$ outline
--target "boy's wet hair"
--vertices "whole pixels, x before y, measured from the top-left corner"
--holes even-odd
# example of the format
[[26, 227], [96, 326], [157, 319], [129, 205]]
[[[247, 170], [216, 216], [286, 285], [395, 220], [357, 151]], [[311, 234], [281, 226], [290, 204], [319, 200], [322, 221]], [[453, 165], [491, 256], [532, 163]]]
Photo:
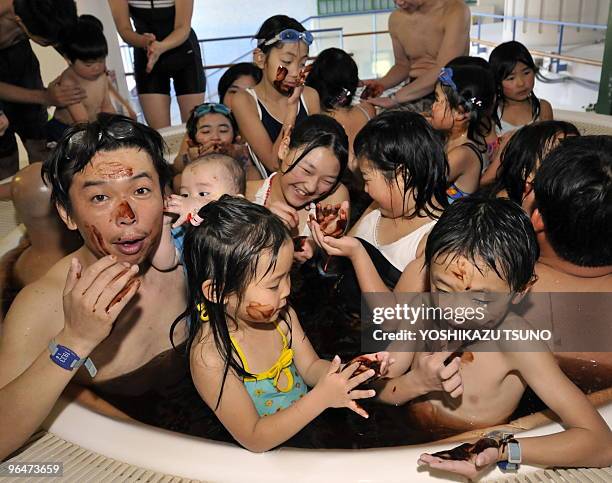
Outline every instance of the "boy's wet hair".
[[[199, 106], [195, 106], [192, 110], [188, 119], [186, 123], [186, 128], [187, 134], [189, 138], [192, 142], [197, 143], [196, 139], [196, 135], [198, 130], [198, 121], [203, 117], [209, 114], [219, 114], [225, 117], [229, 120], [234, 133], [233, 138], [234, 141], [239, 132], [237, 124], [234, 116], [231, 112], [228, 114], [214, 110], [209, 111], [205, 114], [196, 117], [196, 111]], [[210, 104], [215, 104], [213, 103], [207, 103]]]
[[[270, 261], [266, 269], [267, 273], [274, 270], [279, 252], [284, 243], [292, 241], [289, 231], [280, 218], [264, 207], [250, 202], [244, 198], [224, 195], [218, 201], [214, 201], [201, 208], [198, 214], [204, 221], [198, 226], [188, 226], [185, 233], [183, 250], [188, 294], [186, 311], [172, 324], [171, 337], [177, 324], [187, 315], [189, 321], [186, 354], [190, 353], [191, 347], [197, 339], [204, 324], [209, 324], [214, 341], [225, 364], [223, 381], [217, 404], [221, 398], [222, 390], [229, 368], [233, 369], [241, 378], [251, 376], [242, 365], [230, 338], [228, 326], [233, 323], [235, 314], [226, 314], [226, 300], [231, 295], [237, 295], [239, 306], [248, 287], [255, 279], [259, 262], [263, 254], [270, 253]], [[212, 299], [206, 299], [201, 286], [208, 280], [212, 281]], [[204, 306], [208, 316], [208, 321], [202, 320], [201, 310]]]
[[551, 120], [534, 123], [522, 127], [514, 134], [501, 153], [501, 163], [497, 171], [495, 181], [488, 190], [494, 196], [505, 190], [510, 199], [521, 204], [524, 196], [525, 185], [530, 176], [535, 173], [542, 160], [553, 147], [558, 137], [562, 137], [561, 142], [569, 136], [579, 136], [580, 134], [576, 126], [568, 122]]
[[200, 163], [218, 163], [226, 170], [233, 183], [234, 194], [239, 194], [244, 195], [246, 190], [246, 176], [244, 168], [237, 160], [230, 156], [218, 153], [213, 153], [201, 157], [188, 164], [187, 166], [193, 166]]
[[419, 114], [407, 111], [391, 110], [382, 113], [369, 121], [356, 136], [354, 143], [355, 156], [359, 159], [367, 159], [373, 168], [381, 172], [389, 185], [400, 182], [400, 175], [404, 181], [399, 187], [402, 191], [404, 203], [410, 189], [415, 203], [415, 211], [408, 217], [427, 216], [438, 218], [440, 209], [449, 205], [446, 193], [448, 164], [442, 141], [424, 117]]
[[84, 19], [80, 17], [75, 26], [69, 33], [66, 38], [62, 43], [60, 47], [61, 52], [69, 61], [73, 63], [77, 60], [86, 61], [96, 60], [102, 58], [106, 58], [108, 54], [108, 45], [102, 29], [89, 16]]
[[446, 209], [428, 236], [425, 252], [426, 265], [430, 266], [441, 257], [445, 257], [447, 263], [459, 256], [464, 257], [481, 271], [483, 263], [497, 274], [499, 278], [505, 281], [512, 292], [523, 292], [534, 279], [534, 269], [539, 256], [539, 248], [534, 230], [529, 218], [519, 205], [508, 199], [471, 196], [457, 200]]
[[258, 48], [266, 55], [270, 52], [273, 47], [282, 47], [283, 42], [280, 40], [270, 45], [264, 45], [265, 42], [270, 40], [284, 30], [291, 29], [301, 32], [305, 32], [306, 30], [302, 24], [297, 20], [291, 17], [284, 15], [276, 15], [266, 19], [254, 37], [260, 44]]
[[118, 149], [135, 148], [145, 151], [150, 157], [159, 178], [160, 187], [163, 193], [172, 175], [171, 167], [166, 161], [163, 156], [165, 145], [161, 135], [153, 129], [122, 115], [101, 113], [95, 122], [77, 124], [66, 131], [43, 165], [42, 171], [44, 182], [50, 182], [52, 187], [51, 200], [71, 213], [71, 203], [69, 191], [74, 175], [84, 170], [98, 151], [113, 151]]
[[599, 267], [612, 265], [612, 136], [582, 136], [568, 138], [546, 157], [535, 177], [534, 186], [536, 205], [543, 219], [547, 239], [557, 255], [563, 259], [581, 267]]
[[460, 110], [468, 114], [469, 120], [467, 137], [477, 145], [482, 153], [486, 152], [487, 147], [486, 138], [492, 127], [492, 122], [490, 116], [495, 99], [493, 76], [490, 69], [472, 64], [461, 64], [452, 67], [452, 80], [456, 86], [456, 90], [452, 87], [441, 82], [439, 84], [447, 99], [449, 107], [454, 110]]
[[[537, 74], [538, 69], [528, 49], [522, 43], [515, 41], [509, 41], [501, 44], [494, 48], [489, 57], [489, 62], [494, 78], [496, 89], [496, 97], [495, 108], [493, 112], [493, 117], [497, 126], [501, 128], [501, 120], [503, 113], [503, 108], [505, 100], [502, 83], [504, 79], [510, 75], [518, 62], [521, 62], [531, 69]], [[540, 111], [540, 101], [532, 91], [530, 98], [532, 109], [532, 119], [538, 119]], [[502, 113], [498, 112], [501, 107]]]
[[15, 13], [22, 21], [30, 33], [46, 40], [52, 44], [56, 44], [62, 41], [66, 33], [72, 29], [77, 21], [77, 12], [74, 0], [13, 0], [13, 4]]
[[262, 71], [255, 64], [248, 62], [242, 62], [233, 65], [226, 70], [219, 80], [218, 85], [218, 95], [220, 103], [224, 103], [224, 99], [227, 92], [235, 80], [243, 76], [252, 76], [258, 84], [262, 77]]
[[349, 54], [342, 50], [337, 48], [330, 48], [319, 53], [306, 80], [306, 85], [312, 87], [318, 92], [321, 105], [326, 109], [333, 109], [337, 107], [350, 106], [359, 81], [358, 70], [356, 63]]
[[322, 147], [331, 149], [339, 164], [340, 169], [335, 183], [320, 199], [325, 197], [335, 189], [340, 182], [348, 164], [348, 138], [341, 124], [331, 117], [320, 114], [315, 114], [309, 116], [297, 124], [291, 133], [289, 147], [291, 149], [302, 149], [301, 153], [288, 167], [283, 174], [287, 173], [294, 169], [311, 151], [317, 148]]

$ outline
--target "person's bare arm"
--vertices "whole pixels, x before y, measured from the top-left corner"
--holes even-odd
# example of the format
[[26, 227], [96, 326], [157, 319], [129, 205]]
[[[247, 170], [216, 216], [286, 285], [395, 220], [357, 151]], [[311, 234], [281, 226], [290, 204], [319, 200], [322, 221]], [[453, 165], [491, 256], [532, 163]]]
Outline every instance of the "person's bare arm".
[[540, 99], [540, 110], [539, 121], [544, 121], [553, 120], [553, 112], [551, 104], [547, 101], [543, 99]]
[[508, 353], [509, 358], [526, 382], [541, 400], [554, 412], [558, 415], [566, 430], [552, 435], [529, 438], [520, 438], [523, 463], [544, 466], [593, 467], [602, 467], [612, 465], [612, 433], [604, 420], [583, 393], [562, 372], [552, 354], [547, 352], [535, 352], [533, 353]]
[[174, 29], [167, 37], [162, 40], [155, 40], [147, 45], [147, 51], [148, 61], [147, 66], [147, 73], [151, 71], [161, 55], [166, 52], [183, 44], [189, 36], [191, 28], [191, 22], [193, 10], [193, 0], [175, 0], [175, 14]]
[[441, 69], [449, 62], [456, 57], [467, 54], [466, 47], [469, 43], [470, 15], [469, 9], [465, 4], [457, 2], [445, 15], [445, 23], [444, 36], [436, 60], [436, 65], [424, 73], [419, 77], [398, 91], [395, 96], [395, 101], [400, 102], [409, 102], [423, 97], [433, 92], [435, 84], [438, 78]]
[[394, 33], [393, 30], [393, 23], [390, 17], [389, 22], [389, 27], [392, 44], [394, 59], [394, 64], [387, 73], [378, 81], [384, 86], [385, 90], [395, 86], [406, 80], [409, 76], [411, 63], [409, 58], [408, 58], [400, 41]]
[[134, 31], [131, 24], [128, 4], [127, 0], [108, 0], [112, 15], [119, 34], [126, 43], [134, 47], [146, 49], [150, 43], [155, 40], [154, 34], [140, 34]]
[[2, 82], [0, 82], [0, 100], [28, 104], [38, 104], [46, 106], [56, 106], [63, 107], [80, 101], [86, 97], [84, 90], [79, 86], [65, 86], [61, 85], [58, 78], [51, 82], [46, 89], [29, 89]]
[[[66, 108], [72, 119], [72, 124], [75, 124], [89, 121], [89, 114], [83, 102], [78, 102], [66, 107]], [[71, 79], [69, 74], [65, 71], [60, 78], [61, 84], [68, 87], [72, 87], [78, 85], [73, 79]]]
[[[250, 94], [245, 91], [240, 91], [235, 94], [233, 101], [233, 112], [240, 130], [240, 134], [247, 142], [259, 160], [269, 171], [274, 172], [279, 169], [279, 161], [278, 154], [285, 131], [294, 125], [297, 114], [297, 104], [288, 105], [287, 113], [283, 122], [283, 128], [277, 139], [272, 142], [259, 117], [255, 100]], [[297, 95], [294, 93], [293, 98]], [[299, 103], [299, 95], [297, 99]]]
[[46, 277], [24, 289], [14, 302], [5, 320], [0, 345], [0, 427], [12, 429], [0, 437], [0, 460], [18, 448], [40, 425], [49, 413], [60, 395], [76, 372], [63, 369], [50, 360], [47, 345], [54, 336], [57, 343], [72, 349], [83, 359], [108, 335], [117, 316], [138, 290], [139, 283], [132, 283], [124, 297], [111, 305], [121, 290], [127, 287], [136, 271], [128, 269], [109, 257], [105, 257], [83, 271], [79, 263], [74, 258], [66, 282], [62, 307], [61, 289], [56, 288], [56, 281]]

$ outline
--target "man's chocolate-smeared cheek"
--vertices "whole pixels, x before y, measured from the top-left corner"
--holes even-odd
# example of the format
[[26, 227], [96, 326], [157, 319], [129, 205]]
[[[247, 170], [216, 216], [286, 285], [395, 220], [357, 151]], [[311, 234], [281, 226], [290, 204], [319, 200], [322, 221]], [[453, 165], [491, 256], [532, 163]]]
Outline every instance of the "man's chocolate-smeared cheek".
[[130, 205], [127, 201], [122, 201], [113, 212], [113, 216], [115, 220], [126, 220], [135, 221], [136, 216], [132, 209]]
[[130, 167], [128, 167], [119, 162], [110, 161], [108, 162], [101, 163], [97, 163], [94, 169], [94, 174], [102, 178], [107, 179], [113, 179], [128, 178], [133, 176], [133, 169]]
[[100, 232], [95, 225], [91, 225], [85, 224], [85, 230], [89, 233], [89, 237], [92, 241], [94, 250], [99, 254], [103, 256], [109, 255], [110, 251]]

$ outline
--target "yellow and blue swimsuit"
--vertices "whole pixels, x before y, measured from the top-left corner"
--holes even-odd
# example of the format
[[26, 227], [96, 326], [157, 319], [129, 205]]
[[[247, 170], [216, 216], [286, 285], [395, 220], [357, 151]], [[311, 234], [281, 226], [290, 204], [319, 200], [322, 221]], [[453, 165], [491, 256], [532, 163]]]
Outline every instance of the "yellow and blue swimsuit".
[[[260, 416], [270, 415], [288, 407], [307, 393], [307, 386], [297, 371], [293, 362], [293, 349], [289, 348], [286, 336], [274, 321], [276, 328], [283, 340], [283, 349], [276, 363], [267, 371], [257, 374], [252, 377], [243, 378], [243, 382]], [[236, 341], [232, 336], [231, 341], [239, 356], [246, 371], [252, 373], [248, 366], [245, 355]], [[280, 388], [278, 384], [281, 373], [285, 374], [287, 378], [287, 384], [285, 388]]]

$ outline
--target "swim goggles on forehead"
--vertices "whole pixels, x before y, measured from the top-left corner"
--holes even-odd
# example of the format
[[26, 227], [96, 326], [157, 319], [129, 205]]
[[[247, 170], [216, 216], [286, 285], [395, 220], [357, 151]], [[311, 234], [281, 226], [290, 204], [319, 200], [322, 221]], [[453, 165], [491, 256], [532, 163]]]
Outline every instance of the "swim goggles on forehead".
[[216, 103], [204, 103], [199, 105], [194, 109], [194, 113], [195, 117], [200, 117], [204, 115], [212, 112], [221, 114], [227, 116], [231, 116], [231, 110], [226, 106], [222, 104]]
[[272, 38], [268, 40], [259, 40], [259, 46], [266, 46], [271, 45], [279, 41], [286, 42], [297, 42], [301, 40], [305, 42], [309, 47], [313, 41], [313, 35], [308, 31], [300, 32], [294, 29], [285, 29], [277, 34]]

